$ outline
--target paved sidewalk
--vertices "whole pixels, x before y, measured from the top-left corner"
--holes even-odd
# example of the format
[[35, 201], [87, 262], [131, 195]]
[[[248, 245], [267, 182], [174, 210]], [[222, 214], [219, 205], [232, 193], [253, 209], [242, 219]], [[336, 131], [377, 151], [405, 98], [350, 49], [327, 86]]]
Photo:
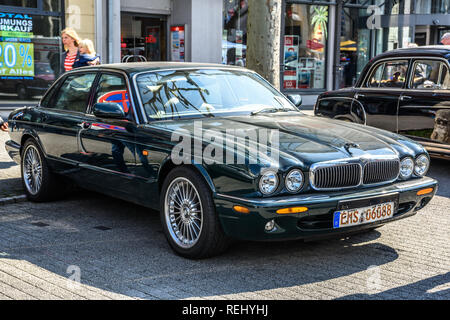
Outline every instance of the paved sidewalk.
[[0, 181], [1, 179], [0, 188], [0, 199], [12, 197], [22, 195], [24, 194], [22, 185], [21, 181], [20, 166], [18, 165], [10, 158], [5, 149], [5, 143], [9, 138], [9, 134], [4, 132], [0, 132]]

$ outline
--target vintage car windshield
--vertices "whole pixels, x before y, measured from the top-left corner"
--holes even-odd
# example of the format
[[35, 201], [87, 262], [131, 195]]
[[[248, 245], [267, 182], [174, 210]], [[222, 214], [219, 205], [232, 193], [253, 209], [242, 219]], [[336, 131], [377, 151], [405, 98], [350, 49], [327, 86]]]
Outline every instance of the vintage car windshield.
[[285, 97], [275, 90], [256, 74], [244, 71], [220, 69], [202, 69], [198, 70], [175, 70], [147, 73], [137, 76], [137, 84], [144, 108], [148, 118], [155, 120], [166, 120], [190, 117], [203, 117], [224, 116], [238, 114], [250, 114], [267, 110], [272, 112], [299, 111]]

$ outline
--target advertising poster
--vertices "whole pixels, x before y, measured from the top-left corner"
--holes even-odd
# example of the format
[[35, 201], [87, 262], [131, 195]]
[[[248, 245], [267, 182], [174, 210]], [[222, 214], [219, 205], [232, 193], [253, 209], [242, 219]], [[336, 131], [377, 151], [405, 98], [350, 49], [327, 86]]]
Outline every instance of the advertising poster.
[[294, 35], [286, 35], [284, 41], [284, 63], [285, 67], [284, 74], [284, 81], [283, 85], [285, 89], [297, 89], [297, 80], [298, 58], [298, 47], [299, 37]]
[[173, 61], [180, 62], [184, 62], [185, 60], [185, 26], [173, 26], [170, 28], [171, 46], [171, 60]]
[[7, 77], [13, 77], [17, 80], [17, 77], [34, 77], [34, 44], [30, 41], [33, 37], [33, 21], [31, 16], [25, 14], [7, 13], [0, 13], [0, 75], [2, 78]]

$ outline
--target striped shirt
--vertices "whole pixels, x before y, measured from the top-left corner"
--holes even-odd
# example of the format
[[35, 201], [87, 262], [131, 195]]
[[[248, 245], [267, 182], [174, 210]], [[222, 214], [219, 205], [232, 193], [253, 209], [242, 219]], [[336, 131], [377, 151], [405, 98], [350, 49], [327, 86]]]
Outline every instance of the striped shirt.
[[66, 72], [71, 70], [73, 69], [73, 65], [77, 55], [77, 53], [71, 54], [67, 53], [66, 58], [64, 64], [64, 68]]

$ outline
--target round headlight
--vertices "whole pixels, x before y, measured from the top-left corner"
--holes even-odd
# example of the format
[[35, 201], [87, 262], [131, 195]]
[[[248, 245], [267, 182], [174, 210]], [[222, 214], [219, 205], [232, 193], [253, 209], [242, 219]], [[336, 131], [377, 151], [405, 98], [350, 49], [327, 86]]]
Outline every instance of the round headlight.
[[429, 168], [430, 162], [427, 156], [423, 154], [416, 158], [415, 165], [414, 173], [418, 176], [420, 177], [425, 175], [427, 172]]
[[400, 168], [400, 178], [405, 179], [407, 179], [411, 177], [414, 170], [414, 162], [412, 158], [408, 157], [401, 161]]
[[286, 178], [285, 183], [286, 187], [289, 192], [296, 192], [300, 190], [302, 188], [304, 179], [303, 174], [300, 170], [296, 169], [295, 169], [291, 171], [290, 171]]
[[259, 184], [260, 191], [264, 194], [267, 195], [272, 193], [275, 192], [278, 186], [278, 177], [276, 173], [272, 171], [267, 171], [261, 176]]

